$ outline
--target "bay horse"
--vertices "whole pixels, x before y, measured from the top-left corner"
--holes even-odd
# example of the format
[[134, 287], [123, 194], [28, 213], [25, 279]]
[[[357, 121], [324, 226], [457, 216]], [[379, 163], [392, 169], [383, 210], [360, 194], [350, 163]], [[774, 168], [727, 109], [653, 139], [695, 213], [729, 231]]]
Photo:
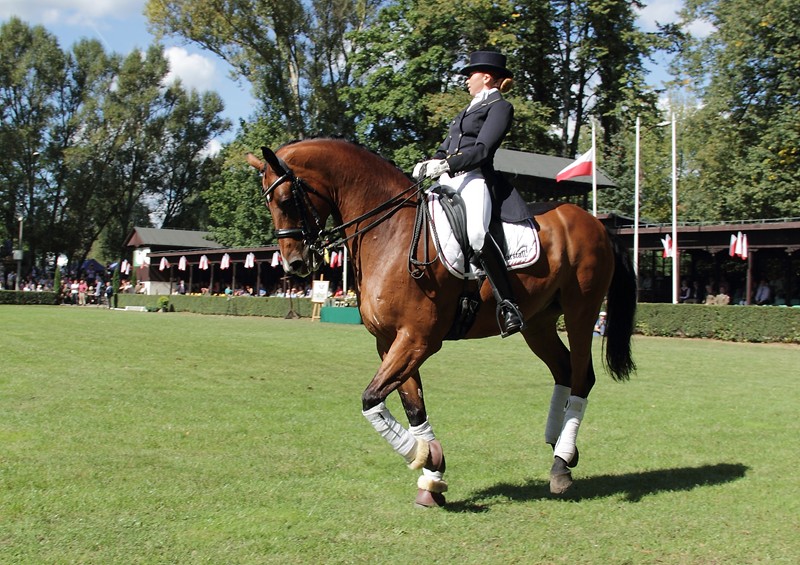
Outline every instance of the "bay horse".
[[[362, 414], [412, 469], [421, 469], [415, 502], [421, 506], [445, 505], [445, 456], [427, 417], [420, 367], [430, 356], [439, 351], [453, 326], [460, 298], [471, 283], [480, 304], [464, 339], [482, 338], [499, 335], [492, 292], [488, 282], [465, 281], [451, 274], [440, 261], [429, 260], [419, 269], [409, 268], [417, 205], [425, 191], [393, 164], [361, 146], [341, 139], [315, 138], [286, 144], [274, 152], [262, 146], [263, 161], [250, 152], [246, 160], [262, 174], [262, 191], [272, 215], [285, 272], [304, 278], [321, 265], [321, 251], [330, 244], [331, 234], [343, 235], [335, 245], [348, 244], [362, 324], [375, 338], [381, 364], [362, 396]], [[594, 325], [605, 299], [607, 315], [604, 364], [614, 380], [627, 380], [635, 368], [630, 349], [636, 305], [636, 281], [626, 248], [596, 218], [574, 204], [553, 204], [536, 217], [540, 230], [541, 257], [530, 266], [510, 272], [512, 288], [527, 326], [521, 333], [529, 348], [545, 363], [555, 379], [545, 431], [545, 442], [553, 446], [553, 462], [550, 472], [550, 492], [562, 494], [573, 484], [571, 469], [578, 463], [577, 434], [595, 378], [591, 354]], [[398, 391], [409, 425], [408, 429], [390, 413], [384, 402], [393, 391]], [[563, 313], [569, 348], [560, 340], [556, 323]], [[435, 244], [427, 239], [418, 253], [436, 255]], [[329, 218], [338, 225], [334, 229], [324, 229]]]

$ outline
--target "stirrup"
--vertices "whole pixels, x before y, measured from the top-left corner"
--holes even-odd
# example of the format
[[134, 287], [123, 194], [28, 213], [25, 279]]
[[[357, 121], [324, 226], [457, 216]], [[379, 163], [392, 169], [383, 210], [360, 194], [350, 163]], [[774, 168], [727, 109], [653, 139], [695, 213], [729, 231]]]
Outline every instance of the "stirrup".
[[507, 299], [499, 301], [496, 310], [497, 321], [501, 332], [501, 337], [505, 338], [525, 329], [526, 325], [519, 309], [515, 303]]

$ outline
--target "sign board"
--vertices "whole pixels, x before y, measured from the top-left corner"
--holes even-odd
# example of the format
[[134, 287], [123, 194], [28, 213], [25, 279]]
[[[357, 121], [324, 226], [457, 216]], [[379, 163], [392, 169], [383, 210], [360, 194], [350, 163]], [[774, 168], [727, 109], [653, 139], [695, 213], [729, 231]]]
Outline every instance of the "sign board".
[[317, 280], [312, 281], [312, 292], [311, 299], [312, 303], [324, 303], [328, 297], [329, 285], [329, 281]]

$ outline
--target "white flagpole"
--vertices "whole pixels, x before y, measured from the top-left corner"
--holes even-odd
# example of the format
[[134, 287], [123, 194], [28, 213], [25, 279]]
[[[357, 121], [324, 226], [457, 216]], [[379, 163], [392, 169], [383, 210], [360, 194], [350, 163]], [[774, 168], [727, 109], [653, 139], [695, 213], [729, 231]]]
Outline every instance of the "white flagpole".
[[345, 297], [347, 293], [348, 283], [347, 270], [348, 272], [348, 251], [346, 246], [343, 246], [342, 250], [343, 258], [342, 264], [343, 270], [343, 294]]
[[595, 132], [595, 120], [592, 118], [592, 153], [593, 157], [592, 162], [592, 183], [593, 205], [592, 203], [593, 211], [593, 216], [597, 218], [597, 176], [596, 172], [597, 164], [596, 139]]
[[640, 206], [640, 118], [638, 115], [636, 119], [635, 142], [635, 191], [634, 236], [633, 265], [634, 271], [637, 282], [637, 294], [638, 292], [639, 254], [639, 228]]
[[680, 254], [678, 249], [677, 228], [677, 161], [676, 138], [676, 120], [674, 110], [671, 115], [672, 121], [672, 255], [673, 265], [672, 272], [673, 294], [673, 304], [678, 304], [680, 280], [679, 279], [680, 274], [679, 269]]

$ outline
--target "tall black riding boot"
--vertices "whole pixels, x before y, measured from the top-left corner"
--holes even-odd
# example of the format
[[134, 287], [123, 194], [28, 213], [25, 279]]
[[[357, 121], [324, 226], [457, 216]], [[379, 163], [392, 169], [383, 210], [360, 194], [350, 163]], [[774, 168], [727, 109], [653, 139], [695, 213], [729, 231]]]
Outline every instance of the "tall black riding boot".
[[507, 337], [525, 328], [523, 317], [513, 298], [507, 269], [501, 251], [491, 235], [487, 232], [483, 247], [477, 256], [491, 286], [497, 305], [496, 314], [502, 337]]

